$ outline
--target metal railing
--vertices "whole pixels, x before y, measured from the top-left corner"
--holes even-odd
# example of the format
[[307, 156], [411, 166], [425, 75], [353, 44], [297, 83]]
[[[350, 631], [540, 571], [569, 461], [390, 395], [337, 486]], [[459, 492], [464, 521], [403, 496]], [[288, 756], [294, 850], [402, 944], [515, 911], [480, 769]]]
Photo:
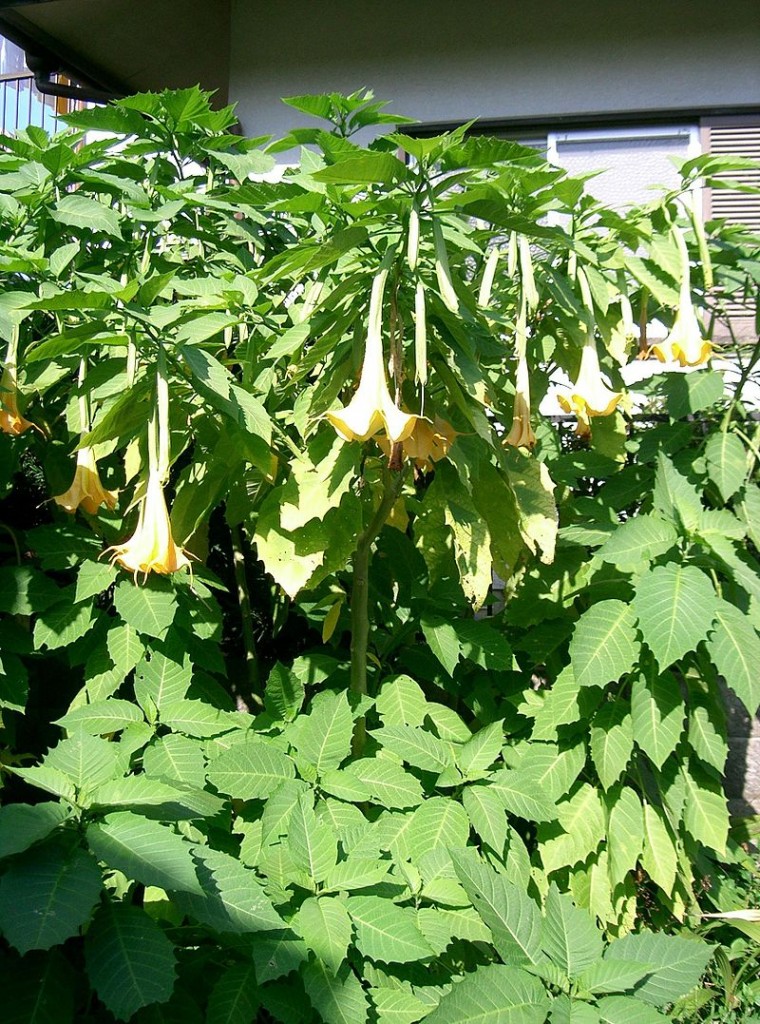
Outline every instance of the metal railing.
[[30, 126], [40, 127], [52, 133], [64, 127], [63, 123], [59, 121], [60, 116], [83, 107], [82, 103], [66, 99], [43, 95], [37, 90], [31, 73], [0, 75], [0, 128], [5, 135]]

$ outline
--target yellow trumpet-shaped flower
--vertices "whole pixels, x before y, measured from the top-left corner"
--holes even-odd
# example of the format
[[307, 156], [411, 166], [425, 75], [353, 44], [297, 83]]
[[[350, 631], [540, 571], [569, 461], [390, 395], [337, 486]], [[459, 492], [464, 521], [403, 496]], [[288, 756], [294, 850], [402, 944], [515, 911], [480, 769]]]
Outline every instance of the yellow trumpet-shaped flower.
[[530, 285], [527, 289], [524, 283], [521, 291], [519, 309], [516, 323], [515, 346], [517, 357], [517, 366], [515, 380], [515, 397], [512, 428], [502, 443], [518, 447], [532, 448], [537, 441], [530, 422], [530, 386], [528, 365], [526, 356], [527, 346], [527, 316], [531, 287], [535, 293], [535, 286], [532, 279], [532, 267], [528, 248], [522, 262], [527, 264], [530, 277]]
[[384, 430], [390, 442], [395, 443], [406, 440], [414, 430], [419, 417], [405, 413], [395, 404], [389, 392], [383, 359], [382, 338], [382, 302], [387, 271], [383, 270], [376, 276], [372, 287], [367, 338], [359, 385], [348, 406], [340, 411], [326, 412], [326, 417], [340, 435], [349, 441], [365, 441]]
[[518, 361], [515, 384], [515, 398], [512, 427], [509, 433], [504, 439], [504, 443], [517, 447], [525, 447], [532, 448], [536, 442], [536, 438], [531, 426], [530, 394], [528, 365], [525, 355], [521, 354]]
[[53, 500], [68, 512], [73, 513], [81, 506], [85, 511], [92, 515], [96, 514], [101, 504], [112, 510], [115, 506], [117, 501], [117, 492], [105, 490], [101, 482], [93, 449], [89, 446], [78, 450], [74, 479], [69, 489], [64, 493], [54, 496]]
[[703, 337], [703, 332], [691, 302], [688, 272], [681, 285], [678, 310], [671, 331], [664, 341], [652, 346], [651, 351], [661, 362], [676, 361], [683, 367], [691, 367], [705, 365], [712, 353], [713, 346], [711, 342]]
[[18, 408], [15, 370], [12, 365], [6, 365], [0, 380], [0, 431], [13, 435], [19, 435], [35, 425], [23, 417], [20, 413]]
[[169, 574], [192, 564], [183, 549], [174, 542], [160, 476], [154, 469], [149, 474], [146, 494], [142, 500], [137, 527], [133, 535], [124, 544], [114, 546], [112, 558], [136, 576], [139, 571], [146, 576], [150, 572]]
[[615, 409], [622, 397], [622, 393], [614, 392], [606, 386], [602, 379], [595, 339], [590, 334], [584, 343], [578, 377], [569, 396], [558, 395], [558, 401], [566, 413], [574, 413], [578, 419], [577, 434], [587, 437], [590, 432], [590, 417], [610, 415]]
[[703, 331], [698, 319], [691, 300], [690, 267], [689, 255], [681, 230], [674, 225], [673, 236], [679, 250], [682, 271], [678, 307], [675, 320], [669, 334], [663, 342], [652, 346], [651, 351], [661, 362], [678, 361], [682, 367], [704, 365], [711, 356], [713, 346], [711, 342], [703, 337]]
[[[422, 469], [432, 465], [447, 455], [458, 434], [450, 424], [437, 414], [433, 422], [417, 416], [417, 421], [411, 434], [403, 442], [404, 455], [415, 462], [418, 467]], [[377, 438], [377, 442], [386, 455], [390, 456], [391, 444], [386, 438]]]

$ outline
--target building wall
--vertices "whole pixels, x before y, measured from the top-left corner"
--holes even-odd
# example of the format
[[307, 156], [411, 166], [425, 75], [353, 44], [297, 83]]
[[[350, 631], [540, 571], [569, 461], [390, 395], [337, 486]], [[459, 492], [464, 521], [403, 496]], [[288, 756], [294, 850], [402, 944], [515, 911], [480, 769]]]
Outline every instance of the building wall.
[[246, 133], [281, 132], [304, 119], [278, 102], [280, 97], [302, 93], [371, 87], [378, 98], [391, 100], [393, 110], [433, 123], [480, 118], [556, 118], [568, 114], [614, 114], [627, 111], [671, 111], [760, 105], [760, 4], [755, 0], [733, 0], [726, 6], [707, 0], [575, 0], [543, 0], [539, 4], [516, 0], [384, 0], [333, 0], [319, 5], [310, 0], [232, 0], [231, 27], [230, 100], [236, 101]]

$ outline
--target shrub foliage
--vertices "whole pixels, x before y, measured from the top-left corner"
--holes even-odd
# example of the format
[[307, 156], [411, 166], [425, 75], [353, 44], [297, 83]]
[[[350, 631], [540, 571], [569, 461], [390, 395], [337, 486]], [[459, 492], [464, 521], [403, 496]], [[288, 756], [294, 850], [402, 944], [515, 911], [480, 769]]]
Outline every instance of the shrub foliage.
[[[682, 165], [682, 188], [620, 216], [529, 147], [459, 131], [418, 139], [368, 94], [291, 98], [290, 105], [325, 122], [276, 141], [235, 136], [232, 110], [213, 111], [203, 92], [148, 93], [69, 117], [70, 129], [52, 139], [35, 127], [0, 141], [0, 335], [6, 348], [0, 402], [0, 691], [5, 789], [0, 815], [0, 921], [4, 1001], [14, 1022], [108, 1021], [461, 1024], [649, 1024], [698, 983], [712, 949], [691, 930], [703, 879], [737, 855], [721, 783], [727, 749], [724, 686], [754, 715], [760, 700], [757, 436], [741, 401], [758, 353], [735, 351], [740, 383], [728, 394], [694, 305], [715, 321], [722, 301], [757, 286], [757, 241], [745, 232], [694, 220], [689, 195], [700, 179], [722, 187], [734, 163], [708, 156]], [[628, 394], [620, 369], [650, 348], [663, 367]], [[559, 379], [566, 416], [550, 422], [537, 409]], [[363, 147], [355, 131], [394, 127]]]

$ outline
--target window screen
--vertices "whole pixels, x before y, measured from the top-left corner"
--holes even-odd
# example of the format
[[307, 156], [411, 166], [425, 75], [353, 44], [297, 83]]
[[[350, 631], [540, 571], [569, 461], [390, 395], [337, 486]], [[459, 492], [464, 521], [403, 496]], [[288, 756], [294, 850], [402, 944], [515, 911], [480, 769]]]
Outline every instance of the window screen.
[[675, 187], [680, 179], [671, 157], [685, 159], [695, 154], [694, 143], [697, 128], [684, 127], [671, 129], [611, 130], [607, 131], [556, 133], [549, 136], [549, 159], [573, 175], [594, 171], [602, 172], [588, 182], [588, 191], [601, 201], [618, 209], [651, 200], [655, 195], [651, 186]]

